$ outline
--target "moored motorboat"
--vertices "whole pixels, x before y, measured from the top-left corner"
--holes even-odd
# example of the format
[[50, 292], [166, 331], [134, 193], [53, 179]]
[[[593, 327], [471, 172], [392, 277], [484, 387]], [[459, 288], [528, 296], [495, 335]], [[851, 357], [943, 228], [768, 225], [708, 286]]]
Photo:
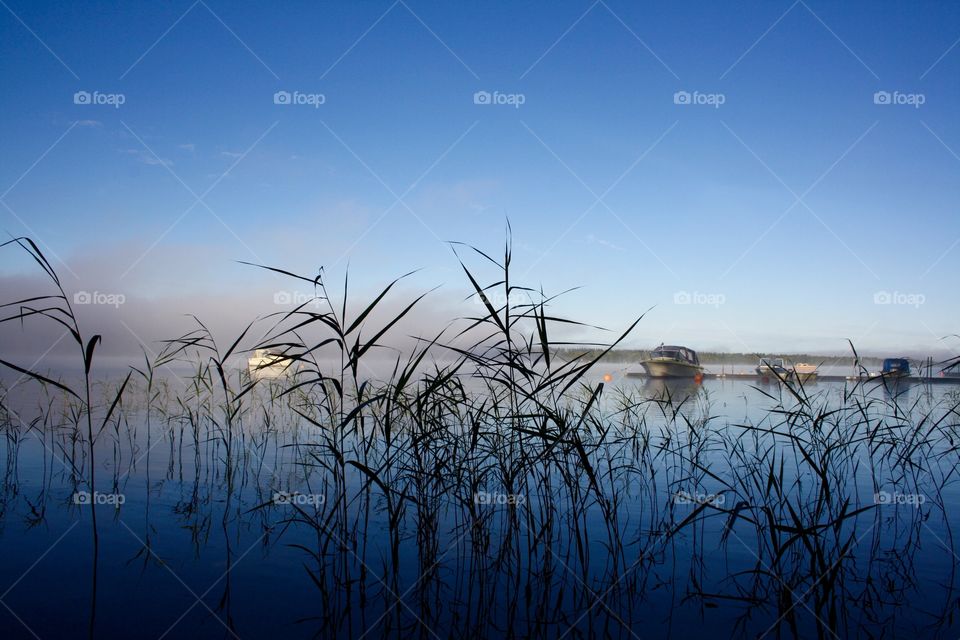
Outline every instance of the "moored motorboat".
[[910, 364], [908, 359], [904, 358], [886, 358], [883, 362], [882, 369], [878, 376], [880, 377], [897, 379], [909, 377], [912, 375]]
[[940, 370], [939, 376], [946, 378], [960, 378], [960, 360], [957, 360]]
[[802, 382], [811, 381], [816, 381], [818, 374], [817, 365], [807, 364], [809, 363], [796, 363], [793, 367], [791, 372], [796, 379]]
[[703, 368], [695, 351], [683, 346], [665, 345], [661, 344], [650, 353], [649, 357], [640, 362], [648, 376], [654, 378], [696, 378], [702, 376]]
[[253, 356], [248, 359], [248, 369], [251, 377], [260, 379], [281, 377], [287, 373], [290, 368], [291, 362], [290, 358], [275, 354], [266, 349], [256, 349]]
[[763, 378], [778, 378], [782, 379], [787, 377], [790, 373], [781, 357], [776, 359], [761, 359], [758, 365], [755, 369], [757, 375]]

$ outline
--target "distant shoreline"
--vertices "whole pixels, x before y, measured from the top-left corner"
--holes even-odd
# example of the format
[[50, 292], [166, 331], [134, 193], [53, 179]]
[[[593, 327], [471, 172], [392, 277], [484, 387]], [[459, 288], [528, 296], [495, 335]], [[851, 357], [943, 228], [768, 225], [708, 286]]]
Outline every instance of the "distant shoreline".
[[[851, 353], [841, 355], [794, 353], [757, 353], [697, 351], [701, 364], [709, 365], [716, 364], [756, 364], [761, 358], [768, 359], [782, 358], [789, 363], [801, 362], [815, 364], [826, 363], [839, 366], [848, 365], [853, 367], [855, 360]], [[601, 359], [607, 362], [638, 362], [648, 355], [649, 350], [629, 349], [613, 349]], [[588, 347], [580, 349], [568, 347], [554, 350], [554, 358], [569, 359], [581, 355], [591, 358], [599, 356], [603, 349]], [[885, 358], [877, 356], [860, 356], [860, 363], [867, 366], [880, 366]], [[894, 354], [890, 357], [899, 357], [899, 354]]]

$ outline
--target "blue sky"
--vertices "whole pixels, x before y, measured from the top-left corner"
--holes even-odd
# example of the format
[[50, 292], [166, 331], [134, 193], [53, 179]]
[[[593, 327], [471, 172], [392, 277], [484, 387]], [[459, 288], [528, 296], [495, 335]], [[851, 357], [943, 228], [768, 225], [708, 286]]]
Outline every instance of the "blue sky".
[[[445, 240], [500, 250], [507, 217], [513, 226], [517, 276], [548, 291], [584, 287], [560, 302], [558, 312], [615, 328], [653, 306], [633, 342], [638, 346], [664, 341], [731, 350], [843, 350], [846, 338], [880, 352], [942, 348], [939, 338], [959, 330], [955, 275], [960, 264], [960, 5], [935, 3], [750, 2], [746, 3], [506, 2], [449, 3], [401, 2], [284, 3], [282, 9], [247, 2], [51, 3], [4, 0], [0, 10], [0, 222], [5, 233], [33, 235], [57, 259], [69, 288], [122, 292], [131, 302], [234, 295], [277, 286], [271, 278], [236, 264], [236, 260], [260, 261], [309, 273], [321, 264], [338, 273], [347, 267], [359, 293], [412, 269], [422, 269], [409, 282], [410, 291], [442, 284], [440, 296], [462, 297], [466, 287]], [[30, 265], [8, 253], [0, 257], [3, 278], [21, 277]], [[321, 95], [323, 104], [274, 104], [275, 93]], [[74, 104], [75, 92], [121, 96], [122, 104]], [[507, 104], [475, 104], [476, 91], [500, 96]], [[136, 330], [136, 305], [123, 310]]]

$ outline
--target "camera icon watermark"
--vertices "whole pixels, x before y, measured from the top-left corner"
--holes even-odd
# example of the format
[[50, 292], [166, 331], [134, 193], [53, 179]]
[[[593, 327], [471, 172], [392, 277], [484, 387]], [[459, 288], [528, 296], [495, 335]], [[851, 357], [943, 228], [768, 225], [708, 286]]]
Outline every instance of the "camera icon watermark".
[[322, 506], [325, 502], [325, 495], [321, 494], [307, 494], [296, 492], [277, 491], [272, 495], [272, 502], [277, 505], [310, 506]]
[[673, 102], [677, 105], [694, 105], [711, 106], [717, 109], [726, 102], [726, 96], [722, 93], [704, 93], [697, 91], [690, 92], [681, 90], [673, 93]]
[[525, 503], [526, 497], [520, 494], [512, 494], [492, 492], [479, 491], [474, 494], [474, 503], [478, 505], [506, 505], [519, 506]]
[[473, 103], [477, 105], [505, 105], [512, 106], [517, 109], [526, 102], [525, 94], [519, 93], [502, 93], [498, 91], [490, 92], [481, 90], [473, 93]]
[[101, 493], [96, 491], [90, 492], [81, 490], [73, 494], [72, 498], [72, 502], [77, 505], [87, 505], [91, 504], [98, 505], [111, 505], [118, 507], [125, 503], [125, 494]]
[[74, 304], [81, 305], [107, 305], [116, 308], [125, 303], [126, 299], [124, 294], [114, 293], [106, 293], [97, 291], [91, 292], [83, 291], [79, 291], [74, 294], [73, 298]]
[[683, 305], [704, 305], [711, 306], [718, 308], [726, 302], [726, 298], [724, 294], [716, 293], [710, 293], [679, 291], [674, 293], [673, 298], [674, 304]]
[[326, 102], [325, 94], [319, 93], [305, 93], [298, 91], [289, 92], [281, 90], [273, 93], [273, 102], [277, 105], [304, 105], [318, 108]]
[[288, 306], [293, 305], [298, 307], [307, 304], [314, 306], [319, 306], [322, 300], [316, 295], [298, 291], [279, 290], [273, 293], [273, 304], [280, 306]]
[[686, 504], [707, 505], [717, 507], [722, 507], [725, 502], [725, 496], [722, 494], [692, 493], [684, 491], [678, 491], [672, 495], [672, 499], [675, 504]]
[[485, 306], [484, 297], [496, 310], [506, 306], [513, 308], [524, 306], [529, 306], [533, 304], [531, 297], [525, 291], [512, 291], [508, 294], [498, 290], [496, 291], [485, 291], [482, 296], [478, 293], [470, 297], [475, 305]]
[[922, 494], [907, 494], [896, 492], [891, 492], [881, 491], [874, 494], [874, 503], [878, 505], [908, 505], [917, 508], [926, 502], [926, 496]]
[[927, 101], [924, 93], [905, 93], [898, 91], [888, 92], [890, 91], [878, 91], [873, 94], [873, 103], [877, 105], [901, 105], [912, 106], [918, 109]]
[[73, 103], [77, 105], [103, 105], [112, 106], [117, 109], [126, 102], [125, 94], [119, 93], [102, 93], [98, 91], [89, 92], [82, 90], [74, 93], [73, 98]]
[[911, 306], [918, 308], [925, 303], [926, 299], [925, 295], [920, 293], [906, 293], [895, 291], [891, 292], [887, 291], [878, 291], [873, 294], [873, 302], [877, 305], [892, 305]]

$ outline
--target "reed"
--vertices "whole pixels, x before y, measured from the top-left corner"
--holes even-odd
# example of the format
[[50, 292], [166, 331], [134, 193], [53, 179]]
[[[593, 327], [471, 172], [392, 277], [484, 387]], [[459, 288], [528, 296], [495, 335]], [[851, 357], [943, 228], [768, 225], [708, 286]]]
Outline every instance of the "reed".
[[[911, 562], [932, 514], [950, 523], [945, 496], [956, 479], [960, 398], [932, 402], [923, 393], [907, 406], [898, 394], [864, 384], [819, 388], [788, 380], [750, 392], [766, 409], [761, 420], [723, 417], [707, 389], [642, 392], [635, 387], [610, 388], [591, 374], [600, 360], [631, 334], [643, 315], [602, 345], [587, 345], [558, 361], [553, 354], [572, 346], [552, 338], [558, 326], [588, 326], [552, 314], [554, 296], [514, 282], [509, 232], [498, 256], [459, 243], [450, 246], [481, 311], [419, 341], [385, 376], [368, 374], [369, 355], [386, 350], [400, 323], [430, 292], [414, 297], [390, 318], [376, 320], [402, 279], [393, 280], [365, 304], [349, 305], [349, 280], [330, 288], [324, 276], [301, 276], [276, 267], [261, 267], [313, 287], [321, 308], [309, 302], [250, 324], [222, 350], [205, 324], [171, 341], [92, 402], [92, 363], [99, 336], [84, 340], [56, 274], [29, 239], [14, 240], [49, 276], [57, 292], [8, 304], [10, 323], [43, 318], [69, 328], [83, 358], [85, 376], [75, 388], [56, 378], [0, 361], [49, 390], [34, 422], [20, 426], [5, 403], [0, 406], [7, 453], [4, 486], [9, 488], [24, 432], [35, 431], [68, 462], [69, 474], [94, 490], [95, 453], [110, 447], [115, 488], [123, 482], [119, 467], [137, 465], [142, 440], [168, 457], [166, 479], [181, 491], [171, 514], [190, 534], [195, 555], [200, 555], [220, 528], [227, 570], [217, 612], [230, 633], [243, 632], [232, 610], [238, 531], [254, 528], [266, 552], [277, 553], [288, 544], [301, 558], [304, 573], [317, 592], [316, 607], [300, 616], [320, 637], [427, 636], [436, 628], [451, 637], [503, 637], [626, 636], [639, 630], [668, 583], [673, 590], [665, 615], [695, 607], [702, 620], [717, 607], [736, 607], [729, 633], [849, 636], [892, 629], [889, 618], [852, 616], [848, 603], [877, 607], [908, 601], [909, 587], [891, 596], [874, 586], [895, 573], [911, 585]], [[285, 357], [290, 375], [271, 381], [232, 370], [231, 361], [259, 348]], [[873, 497], [884, 490], [927, 497], [925, 508], [882, 513]], [[148, 505], [140, 558], [154, 558]], [[189, 364], [193, 373], [170, 379], [157, 374], [174, 363]], [[717, 553], [737, 568], [717, 576]], [[950, 627], [949, 600], [935, 624]], [[885, 552], [892, 543], [902, 550], [895, 564]], [[96, 509], [91, 509], [92, 535], [97, 550]], [[96, 578], [89, 632], [94, 634]]]

